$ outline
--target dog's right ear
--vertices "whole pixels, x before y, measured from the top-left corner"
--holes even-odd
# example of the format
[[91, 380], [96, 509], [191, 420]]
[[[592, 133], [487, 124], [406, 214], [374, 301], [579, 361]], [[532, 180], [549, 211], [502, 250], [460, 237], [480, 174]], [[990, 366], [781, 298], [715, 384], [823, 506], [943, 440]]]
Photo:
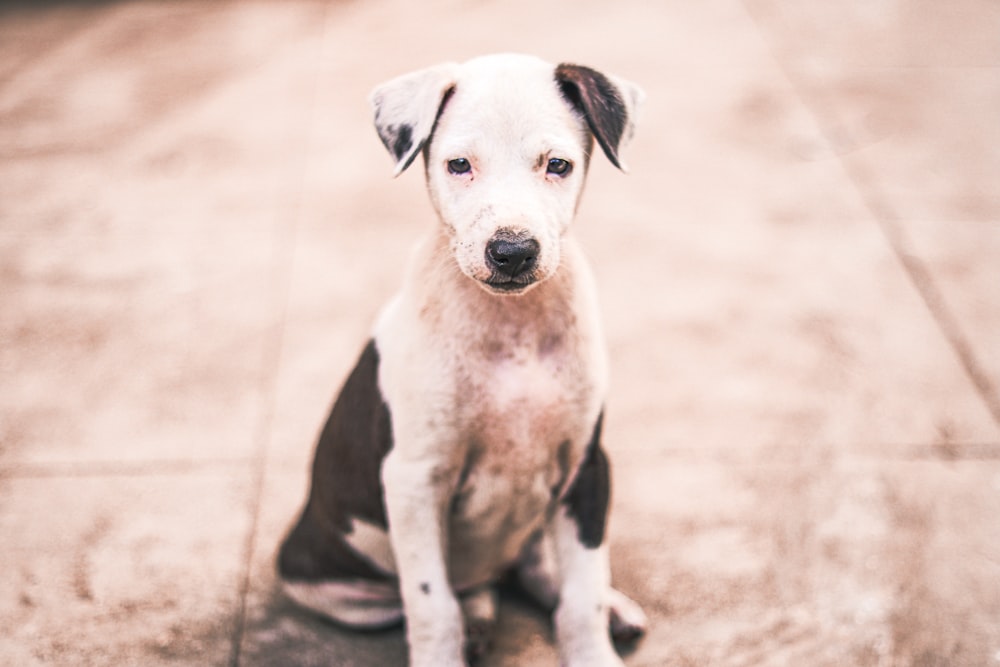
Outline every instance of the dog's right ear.
[[395, 175], [402, 173], [413, 161], [430, 137], [443, 101], [455, 85], [458, 65], [447, 63], [397, 77], [377, 87], [370, 96], [375, 118], [375, 127], [382, 142], [396, 161]]
[[583, 115], [593, 135], [610, 161], [622, 171], [627, 171], [620, 157], [620, 149], [633, 135], [638, 110], [645, 98], [643, 91], [635, 84], [617, 77], [609, 76], [588, 67], [563, 62], [555, 69], [555, 77], [566, 100]]

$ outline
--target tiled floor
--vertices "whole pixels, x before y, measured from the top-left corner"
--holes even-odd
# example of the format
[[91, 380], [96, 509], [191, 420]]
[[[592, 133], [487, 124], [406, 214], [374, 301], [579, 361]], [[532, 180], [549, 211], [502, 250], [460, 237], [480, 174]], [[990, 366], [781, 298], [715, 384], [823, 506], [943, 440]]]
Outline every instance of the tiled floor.
[[[311, 447], [330, 400], [359, 352], [379, 304], [396, 288], [409, 246], [433, 221], [418, 169], [396, 178], [371, 126], [365, 95], [376, 83], [422, 65], [508, 49], [586, 63], [638, 81], [649, 94], [625, 176], [595, 161], [577, 227], [598, 272], [614, 374], [606, 434], [615, 465], [611, 538], [615, 580], [644, 604], [654, 624], [628, 665], [1000, 665], [1000, 121], [1000, 7], [989, 0], [801, 2], [762, 1], [650, 2], [270, 1], [3, 4], [0, 8], [0, 536], [0, 665], [397, 665], [406, 661], [402, 632], [351, 634], [296, 610], [274, 587], [274, 549], [304, 497]], [[496, 650], [484, 665], [556, 665], [550, 627], [539, 613], [515, 599], [505, 600]]]

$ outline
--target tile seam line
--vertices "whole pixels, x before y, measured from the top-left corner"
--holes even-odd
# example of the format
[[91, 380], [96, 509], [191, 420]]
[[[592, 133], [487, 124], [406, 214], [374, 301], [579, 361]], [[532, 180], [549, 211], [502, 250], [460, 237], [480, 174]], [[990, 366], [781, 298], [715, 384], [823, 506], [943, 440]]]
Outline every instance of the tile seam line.
[[203, 473], [213, 473], [217, 471], [244, 468], [251, 465], [256, 461], [251, 457], [231, 457], [233, 458], [187, 459], [155, 459], [128, 461], [106, 460], [76, 461], [9, 462], [0, 465], [0, 479], [55, 478], [138, 477], [160, 476], [164, 477]]
[[[938, 287], [926, 265], [909, 249], [903, 231], [892, 221], [898, 218], [893, 209], [875, 189], [867, 186], [863, 169], [838, 155], [836, 159], [871, 214], [894, 255], [963, 369], [996, 426], [1000, 427], [1000, 396], [975, 354], [972, 346], [947, 304], [947, 300]], [[784, 63], [765, 29], [744, 0], [742, 6], [765, 44], [775, 64], [815, 124], [820, 135], [829, 145], [834, 144], [824, 127], [825, 116], [818, 109], [812, 97]]]
[[[298, 237], [301, 193], [295, 196], [291, 228], [285, 239], [278, 243], [274, 251], [278, 278], [280, 283], [276, 291], [275, 308], [277, 315], [261, 351], [262, 362], [261, 378], [257, 386], [259, 415], [254, 428], [249, 497], [245, 509], [250, 519], [242, 549], [240, 561], [241, 566], [237, 581], [237, 594], [235, 618], [231, 635], [229, 665], [235, 667], [240, 664], [240, 655], [244, 632], [253, 556], [256, 545], [266, 466], [267, 446], [272, 435], [277, 391], [277, 379], [285, 336], [295, 241]], [[300, 182], [304, 179], [304, 168]]]
[[241, 555], [241, 569], [237, 583], [237, 606], [231, 639], [229, 664], [233, 667], [240, 665], [240, 655], [244, 632], [253, 556], [256, 545], [266, 467], [267, 447], [273, 431], [277, 383], [288, 315], [295, 242], [298, 236], [301, 207], [301, 190], [305, 175], [304, 161], [298, 190], [294, 200], [291, 228], [274, 250], [278, 277], [280, 282], [276, 292], [276, 318], [262, 350], [262, 365], [261, 378], [257, 387], [259, 416], [254, 430], [250, 488], [246, 511], [249, 515], [250, 520]]
[[[912, 462], [939, 462], [958, 463], [970, 461], [1000, 461], [1000, 442], [988, 441], [969, 441], [946, 444], [924, 443], [919, 442], [898, 444], [877, 440], [851, 443], [868, 448], [887, 446], [889, 451], [875, 454], [865, 450], [841, 449], [837, 443], [815, 443], [824, 446], [828, 446], [844, 456], [845, 460], [863, 462], [907, 463]], [[757, 457], [749, 456], [745, 459], [733, 458], [730, 450], [723, 447], [693, 448], [677, 447], [673, 448], [640, 447], [627, 450], [616, 450], [626, 454], [630, 452], [641, 454], [655, 452], [676, 459], [685, 459], [700, 463], [712, 463], [731, 462], [737, 465], [753, 465]], [[761, 448], [759, 452], [767, 455], [769, 464], [786, 465], [799, 462], [801, 447], [800, 443]]]
[[[290, 233], [282, 223], [284, 209], [280, 209], [278, 214], [282, 219], [275, 222], [275, 231], [280, 237], [275, 251], [282, 281], [277, 293], [278, 320], [263, 353], [264, 360], [259, 390], [261, 411], [259, 421], [255, 429], [254, 462], [248, 506], [250, 521], [243, 547], [241, 572], [237, 581], [238, 591], [228, 662], [229, 667], [240, 667], [243, 643], [246, 632], [246, 621], [254, 552], [257, 544], [267, 459], [267, 450], [272, 436], [277, 394], [278, 377], [287, 326], [295, 258], [302, 221], [302, 207], [308, 164], [303, 150], [297, 177], [297, 190], [294, 196]], [[315, 65], [311, 97], [306, 115], [306, 135], [310, 134], [316, 123], [322, 70], [321, 65]], [[332, 4], [331, 0], [323, 4], [317, 58], [315, 62], [320, 63], [327, 44], [330, 10]]]

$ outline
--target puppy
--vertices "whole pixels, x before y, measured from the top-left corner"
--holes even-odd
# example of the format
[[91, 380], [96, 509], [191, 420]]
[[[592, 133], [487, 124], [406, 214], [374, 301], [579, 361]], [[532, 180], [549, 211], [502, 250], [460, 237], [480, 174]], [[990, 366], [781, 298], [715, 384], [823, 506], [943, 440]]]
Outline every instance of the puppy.
[[496, 615], [495, 582], [510, 571], [538, 602], [554, 612], [555, 633], [562, 664], [573, 667], [622, 665], [611, 639], [632, 639], [644, 633], [647, 621], [638, 605], [611, 587], [605, 533], [610, 484], [601, 431], [608, 365], [590, 270], [570, 231], [595, 141], [609, 160], [621, 169], [620, 148], [631, 135], [642, 92], [633, 84], [580, 65], [553, 65], [533, 57], [505, 54], [428, 68], [388, 81], [372, 93], [376, 129], [401, 174], [423, 152], [428, 193], [441, 222], [416, 248], [402, 288], [380, 314], [371, 339], [343, 387], [318, 441], [308, 503], [280, 549], [279, 570], [287, 594], [299, 603], [350, 627], [374, 628], [405, 621], [411, 664], [415, 667], [458, 667], [485, 651]]

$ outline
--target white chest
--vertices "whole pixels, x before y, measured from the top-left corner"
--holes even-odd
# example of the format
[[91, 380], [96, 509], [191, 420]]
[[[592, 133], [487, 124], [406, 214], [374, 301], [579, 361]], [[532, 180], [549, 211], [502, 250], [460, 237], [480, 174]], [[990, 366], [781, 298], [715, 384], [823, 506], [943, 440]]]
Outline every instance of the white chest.
[[461, 437], [469, 447], [462, 479], [453, 501], [449, 536], [452, 574], [456, 587], [475, 584], [492, 577], [517, 558], [526, 540], [541, 526], [570, 473], [584, 453], [587, 432], [593, 427], [587, 405], [595, 400], [587, 382], [580, 376], [581, 365], [570, 363], [564, 356], [556, 354], [549, 357], [515, 358], [492, 362], [493, 373], [479, 375], [463, 394]]

